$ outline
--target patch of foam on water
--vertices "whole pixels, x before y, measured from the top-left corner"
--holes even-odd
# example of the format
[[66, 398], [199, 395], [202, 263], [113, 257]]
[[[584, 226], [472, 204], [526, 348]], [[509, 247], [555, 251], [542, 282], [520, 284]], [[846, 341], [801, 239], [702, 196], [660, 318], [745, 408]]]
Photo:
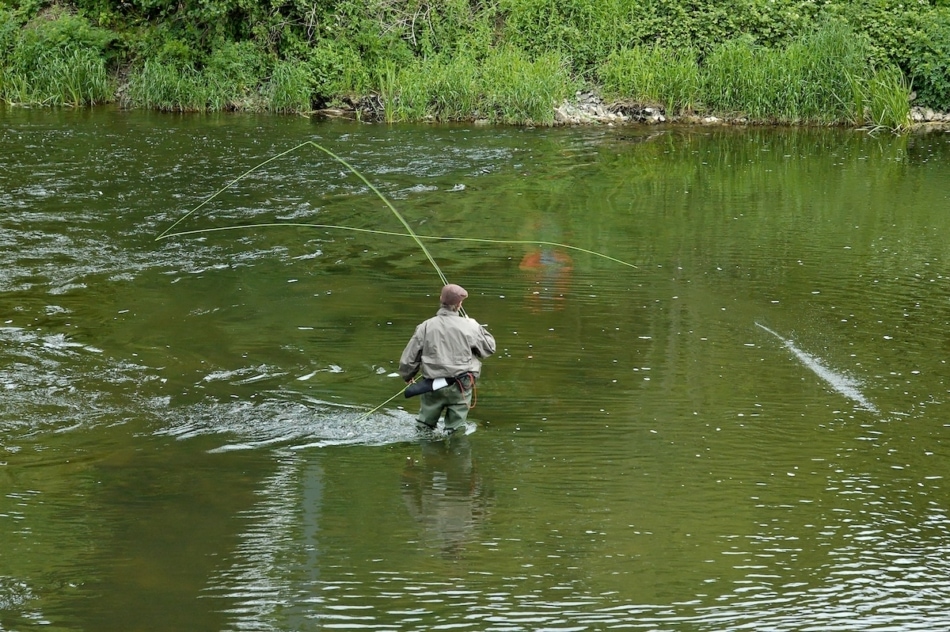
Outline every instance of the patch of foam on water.
[[[243, 242], [247, 247], [244, 252], [235, 252], [230, 245], [202, 244], [197, 240], [164, 240], [157, 248], [135, 249], [118, 240], [108, 240], [97, 224], [99, 218], [94, 214], [72, 218], [69, 231], [61, 231], [59, 226], [46, 230], [35, 230], [32, 226], [45, 224], [49, 219], [46, 215], [37, 213], [18, 213], [4, 218], [5, 228], [11, 228], [0, 233], [0, 292], [25, 291], [35, 287], [44, 287], [51, 296], [80, 292], [92, 285], [89, 278], [104, 276], [112, 281], [131, 281], [145, 270], [167, 268], [170, 274], [200, 274], [210, 270], [247, 266], [258, 260], [285, 256], [286, 248], [281, 246], [259, 247], [249, 242]], [[131, 234], [155, 235], [156, 229], [142, 221], [131, 230]]]
[[294, 257], [292, 257], [296, 260], [309, 260], [318, 258], [323, 257], [323, 251], [317, 248], [314, 252]]
[[288, 373], [284, 371], [280, 371], [266, 365], [260, 365], [252, 367], [243, 367], [239, 369], [212, 372], [204, 377], [203, 381], [207, 382], [222, 381], [229, 381], [233, 384], [243, 385], [283, 376]]
[[140, 386], [161, 378], [140, 364], [109, 358], [99, 349], [73, 341], [65, 334], [49, 334], [16, 327], [0, 327], [0, 431], [8, 438], [21, 431], [31, 436], [47, 431], [66, 432], [128, 417], [128, 410], [155, 409], [154, 398], [143, 397]]
[[798, 360], [822, 379], [836, 392], [856, 402], [861, 408], [877, 414], [879, 410], [867, 399], [859, 389], [860, 383], [856, 380], [846, 375], [837, 372], [825, 366], [821, 360], [805, 352], [799, 348], [790, 340], [782, 337], [778, 333], [763, 325], [756, 322], [756, 326], [771, 334], [783, 343], [785, 347], [795, 355]]
[[87, 288], [86, 283], [67, 283], [59, 285], [55, 285], [48, 290], [48, 293], [52, 295], [59, 295], [66, 294], [73, 291]]
[[0, 576], [0, 611], [7, 610], [12, 610], [36, 598], [29, 586], [23, 581], [13, 577], [5, 576]]
[[277, 215], [276, 218], [281, 221], [291, 221], [308, 220], [312, 221], [315, 212], [314, 209], [309, 202], [303, 202], [298, 204], [296, 208], [291, 209]]
[[295, 399], [274, 398], [261, 402], [243, 401], [203, 402], [165, 416], [172, 423], [158, 430], [157, 434], [172, 436], [182, 440], [209, 435], [228, 435], [227, 442], [210, 452], [223, 452], [280, 447], [287, 447], [296, 450], [313, 447], [324, 447], [346, 445], [384, 445], [415, 440], [418, 436], [414, 419], [410, 413], [400, 410], [385, 411], [369, 414], [353, 407], [292, 395]]
[[70, 341], [65, 334], [54, 334], [43, 337], [42, 345], [48, 349], [63, 350], [71, 348], [83, 348], [83, 344]]

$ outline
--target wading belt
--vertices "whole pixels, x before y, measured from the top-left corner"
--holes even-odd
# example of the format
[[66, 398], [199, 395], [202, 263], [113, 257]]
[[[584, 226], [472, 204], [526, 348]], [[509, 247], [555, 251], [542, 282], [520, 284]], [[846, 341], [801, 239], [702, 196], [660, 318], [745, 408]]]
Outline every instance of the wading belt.
[[[470, 389], [473, 393], [473, 400], [469, 407], [474, 408], [477, 401], [476, 379], [473, 373], [467, 372], [454, 377], [443, 378], [447, 384], [443, 387], [448, 387], [455, 384], [463, 394]], [[417, 395], [435, 390], [434, 385], [435, 380], [430, 378], [425, 378], [407, 387], [404, 392], [406, 399]]]

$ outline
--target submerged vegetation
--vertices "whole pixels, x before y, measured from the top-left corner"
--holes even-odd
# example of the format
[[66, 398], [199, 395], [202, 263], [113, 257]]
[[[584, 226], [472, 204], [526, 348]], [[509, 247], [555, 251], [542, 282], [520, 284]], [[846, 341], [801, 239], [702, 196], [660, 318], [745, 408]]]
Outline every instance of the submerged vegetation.
[[662, 106], [668, 114], [719, 113], [765, 122], [872, 125], [896, 128], [907, 124], [910, 103], [950, 111], [950, 0], [827, 0], [518, 0], [277, 0], [265, 3], [230, 0], [9, 0], [0, 11], [0, 99], [11, 103], [80, 106], [118, 100], [125, 106], [174, 111], [266, 110], [305, 113], [316, 108], [345, 106], [390, 121], [486, 119], [494, 122], [551, 124], [554, 106], [580, 89], [594, 90], [613, 100]]

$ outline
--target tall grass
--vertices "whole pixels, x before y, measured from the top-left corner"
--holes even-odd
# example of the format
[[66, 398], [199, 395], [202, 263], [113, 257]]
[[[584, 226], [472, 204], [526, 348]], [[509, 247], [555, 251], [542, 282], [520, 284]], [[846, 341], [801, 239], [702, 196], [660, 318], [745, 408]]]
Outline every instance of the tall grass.
[[491, 120], [506, 123], [523, 123], [549, 125], [553, 123], [555, 105], [572, 93], [576, 85], [570, 74], [566, 59], [558, 53], [545, 53], [533, 61], [529, 60], [526, 53], [514, 48], [503, 48], [488, 56], [481, 69], [482, 87], [484, 94], [484, 114]]
[[309, 112], [312, 108], [312, 90], [313, 76], [308, 66], [301, 62], [279, 61], [274, 67], [267, 90], [267, 97], [268, 109], [278, 112], [293, 113], [300, 113]]
[[[266, 108], [265, 96], [261, 92], [261, 87], [256, 81], [252, 83], [245, 81], [245, 77], [236, 78], [214, 68], [206, 67], [199, 70], [191, 64], [172, 65], [154, 61], [147, 61], [138, 69], [130, 74], [128, 86], [123, 98], [123, 104], [128, 107], [141, 107], [166, 111], [188, 112], [195, 111], [261, 110]], [[280, 98], [286, 98], [288, 94], [280, 93]]]
[[435, 95], [435, 86], [434, 75], [439, 72], [442, 62], [440, 58], [425, 60], [418, 60], [410, 66], [397, 69], [393, 63], [385, 64], [380, 71], [379, 76], [380, 93], [385, 108], [384, 117], [388, 123], [424, 120], [430, 116], [433, 110], [432, 105]]
[[757, 120], [773, 120], [783, 122], [810, 122], [827, 123], [845, 121], [853, 117], [856, 77], [859, 82], [872, 75], [865, 41], [841, 23], [829, 22], [814, 32], [802, 37], [783, 48], [774, 49], [758, 46], [748, 39], [738, 39], [726, 43], [711, 52], [703, 66], [703, 81], [701, 98], [706, 107], [716, 111], [741, 114]]
[[615, 52], [596, 70], [607, 97], [632, 99], [642, 103], [663, 104], [670, 113], [692, 109], [694, 105], [707, 111], [742, 116], [757, 121], [824, 123], [851, 122], [894, 128], [905, 127], [909, 110], [908, 88], [900, 72], [892, 68], [876, 72], [868, 61], [870, 57], [868, 42], [841, 22], [827, 21], [814, 31], [778, 48], [761, 47], [749, 37], [737, 38], [714, 47], [700, 64], [695, 52], [686, 49], [679, 51], [655, 47], [636, 47]]
[[433, 111], [440, 120], [450, 121], [463, 120], [480, 115], [479, 109], [483, 107], [481, 96], [481, 78], [478, 62], [470, 55], [460, 55], [439, 67], [434, 75], [434, 96]]
[[663, 105], [669, 113], [693, 109], [699, 95], [700, 73], [696, 52], [690, 49], [676, 51], [655, 46], [627, 48], [612, 53], [597, 70], [597, 75], [602, 84], [606, 96], [630, 98], [639, 102]]
[[829, 22], [813, 33], [803, 37], [783, 49], [767, 49], [755, 46], [746, 39], [729, 42], [712, 53], [705, 63], [702, 99], [708, 107], [719, 111], [743, 113], [756, 120], [776, 120], [784, 122], [855, 123], [895, 129], [906, 127], [910, 111], [909, 88], [901, 72], [892, 66], [876, 70], [870, 65], [868, 43], [841, 23]]
[[[264, 52], [252, 42], [219, 42], [209, 53], [201, 55], [179, 44], [169, 46], [130, 73], [128, 86], [122, 101], [127, 106], [172, 111], [262, 110], [266, 108], [266, 92], [274, 86], [266, 81], [268, 71], [272, 69]], [[288, 95], [280, 94], [282, 99]], [[282, 76], [287, 74], [281, 69]]]
[[76, 106], [93, 105], [111, 100], [114, 96], [114, 84], [107, 71], [105, 61], [93, 51], [76, 49], [44, 51], [27, 63], [23, 59], [0, 72], [0, 98], [13, 103], [53, 106]]
[[910, 88], [907, 81], [899, 69], [889, 67], [876, 72], [864, 82], [859, 79], [853, 80], [855, 96], [852, 111], [853, 115], [852, 122], [859, 125], [866, 124], [874, 128], [883, 128], [897, 131], [906, 128], [910, 121]]
[[64, 8], [54, 4], [41, 16], [22, 25], [18, 17], [22, 12], [13, 13], [0, 8], [0, 98], [10, 102], [53, 106], [70, 105], [74, 106], [91, 105], [114, 99], [114, 85], [107, 67], [108, 52], [115, 36], [104, 29], [92, 26], [86, 19], [72, 14]]
[[431, 120], [445, 121], [466, 119], [474, 117], [502, 123], [548, 125], [553, 123], [555, 105], [573, 92], [576, 86], [563, 59], [557, 54], [545, 55], [533, 61], [518, 49], [504, 48], [491, 51], [486, 58], [478, 60], [468, 55], [460, 55], [451, 59], [436, 56], [399, 69], [389, 64], [380, 71], [378, 79], [381, 96], [385, 105], [385, 117], [388, 122]]
[[177, 67], [161, 62], [146, 61], [141, 68], [131, 74], [126, 91], [123, 97], [123, 102], [126, 106], [139, 107], [164, 111], [175, 111], [184, 112], [205, 110], [208, 105], [208, 88], [201, 79], [200, 75], [190, 64]]

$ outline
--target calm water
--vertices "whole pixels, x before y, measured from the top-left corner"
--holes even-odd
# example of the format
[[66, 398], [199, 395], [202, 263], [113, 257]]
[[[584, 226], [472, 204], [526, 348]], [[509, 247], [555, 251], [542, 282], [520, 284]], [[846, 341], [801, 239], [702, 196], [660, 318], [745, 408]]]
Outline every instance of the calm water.
[[[0, 630], [133, 630], [930, 630], [950, 628], [950, 419], [947, 408], [950, 299], [950, 134], [896, 137], [840, 130], [598, 129], [567, 130], [363, 125], [256, 116], [181, 117], [139, 113], [5, 110], [0, 119]], [[415, 324], [435, 312], [440, 281], [412, 239], [327, 229], [277, 227], [154, 240], [163, 229], [250, 167], [307, 139], [321, 143], [351, 162], [387, 195], [421, 235], [563, 243], [636, 264], [636, 270], [577, 250], [521, 243], [427, 242], [447, 277], [469, 289], [468, 312], [495, 332], [500, 352], [487, 362], [472, 418], [478, 432], [448, 441], [416, 437], [411, 417], [417, 403], [398, 397], [376, 414], [364, 414], [400, 390], [395, 363]], [[400, 232], [402, 227], [365, 185], [324, 154], [308, 148], [266, 165], [182, 224], [182, 230], [284, 220]]]

